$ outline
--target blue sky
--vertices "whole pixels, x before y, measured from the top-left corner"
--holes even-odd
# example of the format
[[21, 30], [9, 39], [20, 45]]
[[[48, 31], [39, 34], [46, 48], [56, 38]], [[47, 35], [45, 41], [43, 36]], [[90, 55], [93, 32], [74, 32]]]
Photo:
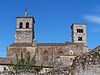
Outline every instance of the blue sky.
[[70, 27], [72, 23], [86, 23], [87, 25], [87, 44], [88, 48], [94, 48], [100, 44], [100, 8], [100, 0], [1, 0], [0, 3], [0, 56], [6, 56], [6, 49], [8, 45], [14, 42], [15, 29], [16, 23], [16, 16], [23, 16], [25, 8], [27, 8], [30, 16], [34, 16], [35, 20], [35, 34], [37, 42], [62, 42], [71, 41], [71, 29]]

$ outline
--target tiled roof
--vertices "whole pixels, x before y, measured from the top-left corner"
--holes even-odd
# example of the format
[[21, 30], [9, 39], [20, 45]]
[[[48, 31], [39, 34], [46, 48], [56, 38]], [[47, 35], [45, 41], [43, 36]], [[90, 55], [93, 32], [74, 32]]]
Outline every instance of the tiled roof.
[[[74, 45], [78, 45], [83, 46], [83, 44], [81, 43], [74, 43], [70, 42], [66, 42], [64, 43], [37, 43], [37, 46], [61, 46]], [[10, 45], [8, 46], [15, 47], [33, 47], [33, 44], [31, 43], [13, 43]]]
[[0, 57], [0, 65], [4, 65], [13, 64], [13, 60], [12, 60], [9, 58]]
[[10, 45], [8, 46], [17, 47], [32, 47], [32, 43], [13, 43]]
[[37, 46], [66, 46], [66, 43], [37, 43]]
[[100, 45], [97, 46], [97, 47], [89, 51], [92, 53], [93, 52], [100, 52]]
[[100, 45], [97, 46], [97, 47], [92, 50], [96, 50], [100, 49]]
[[83, 46], [83, 44], [81, 43], [74, 43], [70, 42], [66, 42], [64, 43], [37, 43], [37, 46], [61, 46], [74, 45], [78, 45]]

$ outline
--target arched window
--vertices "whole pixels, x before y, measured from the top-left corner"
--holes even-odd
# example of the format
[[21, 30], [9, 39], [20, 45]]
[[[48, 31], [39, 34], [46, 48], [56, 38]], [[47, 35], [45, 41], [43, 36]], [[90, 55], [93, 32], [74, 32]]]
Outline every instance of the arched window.
[[77, 33], [83, 33], [83, 29], [77, 29]]
[[82, 41], [82, 37], [78, 37], [78, 41]]
[[23, 23], [21, 21], [19, 24], [19, 28], [23, 28]]
[[5, 66], [4, 69], [5, 72], [7, 70]]
[[69, 55], [73, 55], [73, 51], [71, 49], [69, 52]]
[[74, 59], [70, 58], [70, 62], [73, 62], [73, 60]]
[[49, 55], [47, 51], [46, 50], [43, 54], [43, 59], [44, 61], [48, 61], [49, 57], [47, 56]]
[[29, 28], [29, 22], [26, 23], [26, 28]]
[[71, 58], [69, 60], [71, 66], [73, 62], [73, 59]]
[[64, 54], [62, 51], [59, 51], [58, 54], [60, 56]]

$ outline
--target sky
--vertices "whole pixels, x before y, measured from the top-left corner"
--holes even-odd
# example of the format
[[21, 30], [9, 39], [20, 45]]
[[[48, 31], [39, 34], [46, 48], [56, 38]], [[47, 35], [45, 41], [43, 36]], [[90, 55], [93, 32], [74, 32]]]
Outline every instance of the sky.
[[72, 42], [71, 33], [71, 25], [74, 23], [86, 23], [87, 29], [87, 47], [90, 48], [94, 48], [100, 44], [100, 11], [100, 0], [0, 0], [0, 56], [5, 57], [6, 55], [7, 48], [10, 44], [14, 42], [15, 29], [16, 23], [16, 17], [19, 16], [23, 16], [24, 14], [25, 9], [27, 9], [30, 16], [34, 16], [35, 20], [35, 38], [37, 41], [38, 42], [49, 42], [51, 43], [56, 42], [60, 43], [68, 41]]

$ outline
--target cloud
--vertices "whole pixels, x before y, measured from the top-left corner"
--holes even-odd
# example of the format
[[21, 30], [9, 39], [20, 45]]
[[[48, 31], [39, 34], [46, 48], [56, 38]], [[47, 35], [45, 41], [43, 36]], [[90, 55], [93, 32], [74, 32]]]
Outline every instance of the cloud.
[[94, 22], [100, 24], [100, 17], [98, 16], [89, 15], [85, 15], [84, 18], [85, 19], [91, 22]]

